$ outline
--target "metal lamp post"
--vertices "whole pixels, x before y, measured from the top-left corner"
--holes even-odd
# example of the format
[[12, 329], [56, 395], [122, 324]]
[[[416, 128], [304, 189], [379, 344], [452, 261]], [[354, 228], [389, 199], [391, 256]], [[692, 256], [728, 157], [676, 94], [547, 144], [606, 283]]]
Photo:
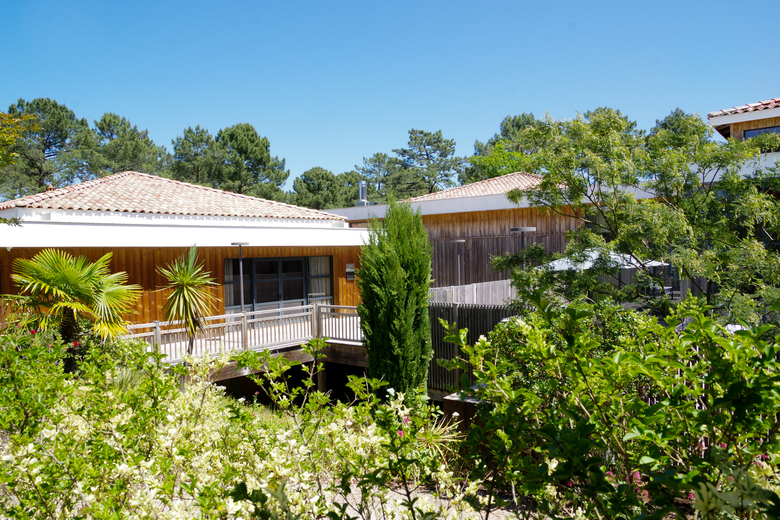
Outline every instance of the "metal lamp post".
[[[524, 251], [525, 249], [525, 232], [536, 232], [538, 228], [534, 227], [513, 227], [508, 230], [512, 233], [517, 233], [517, 232], [521, 233], [521, 250]], [[525, 258], [523, 264], [523, 269], [525, 269]]]
[[463, 239], [451, 240], [452, 243], [456, 244], [457, 252], [457, 272], [458, 286], [461, 286], [461, 258], [460, 245], [467, 241]]
[[231, 245], [239, 247], [239, 266], [240, 288], [240, 312], [244, 313], [244, 288], [243, 265], [242, 246], [248, 245], [248, 242], [232, 242]]

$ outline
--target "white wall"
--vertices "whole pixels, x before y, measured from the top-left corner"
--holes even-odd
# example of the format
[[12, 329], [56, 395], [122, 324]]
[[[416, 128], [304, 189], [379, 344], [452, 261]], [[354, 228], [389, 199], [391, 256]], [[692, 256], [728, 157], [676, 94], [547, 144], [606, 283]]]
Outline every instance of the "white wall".
[[154, 216], [125, 216], [100, 212], [63, 212], [20, 209], [0, 212], [0, 216], [7, 218], [22, 217], [22, 225], [18, 227], [0, 225], [0, 247], [188, 247], [194, 244], [202, 247], [217, 246], [228, 246], [233, 242], [247, 242], [249, 246], [359, 246], [368, 241], [368, 232], [364, 229], [349, 229], [344, 221], [297, 221], [293, 219], [227, 219], [200, 217]]

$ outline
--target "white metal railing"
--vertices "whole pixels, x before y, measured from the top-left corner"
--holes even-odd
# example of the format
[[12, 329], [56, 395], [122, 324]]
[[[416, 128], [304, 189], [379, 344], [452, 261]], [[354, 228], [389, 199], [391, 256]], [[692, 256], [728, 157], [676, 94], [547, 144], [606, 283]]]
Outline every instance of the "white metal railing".
[[435, 288], [430, 288], [431, 302], [438, 303], [460, 303], [494, 305], [503, 305], [508, 301], [517, 298], [517, 290], [511, 286], [511, 280], [500, 280], [466, 285]]
[[363, 335], [360, 325], [360, 319], [357, 312], [357, 307], [351, 306], [323, 305], [317, 305], [317, 337], [324, 338], [328, 338], [333, 341], [353, 343], [362, 343], [363, 339]]
[[[197, 356], [214, 355], [224, 351], [279, 348], [304, 343], [316, 337], [327, 337], [334, 341], [363, 342], [356, 307], [314, 304], [302, 306], [206, 317], [204, 330], [198, 332], [193, 340], [191, 355]], [[148, 343], [150, 348], [163, 353], [165, 361], [172, 363], [180, 362], [189, 349], [189, 336], [181, 322], [157, 322], [129, 325], [126, 339], [137, 339]]]

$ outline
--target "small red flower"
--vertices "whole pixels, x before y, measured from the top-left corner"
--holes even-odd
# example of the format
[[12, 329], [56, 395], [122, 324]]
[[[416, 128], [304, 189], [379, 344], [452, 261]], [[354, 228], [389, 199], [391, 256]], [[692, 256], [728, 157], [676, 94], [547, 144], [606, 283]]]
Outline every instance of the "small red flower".
[[74, 341], [73, 344], [74, 347], [78, 347], [79, 346], [79, 342], [78, 341]]
[[398, 433], [399, 437], [403, 437], [404, 432], [402, 431], [404, 430], [399, 430]]
[[31, 329], [30, 333], [34, 335], [36, 332], [36, 330], [35, 329]]

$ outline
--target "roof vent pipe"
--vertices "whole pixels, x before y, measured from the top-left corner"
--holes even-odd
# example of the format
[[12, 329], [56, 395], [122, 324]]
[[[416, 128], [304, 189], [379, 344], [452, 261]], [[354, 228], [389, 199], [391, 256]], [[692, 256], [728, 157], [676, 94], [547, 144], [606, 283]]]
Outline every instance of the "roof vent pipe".
[[359, 186], [359, 200], [355, 204], [356, 207], [367, 206], [375, 205], [375, 202], [369, 202], [367, 199], [367, 181], [359, 181], [358, 188]]

